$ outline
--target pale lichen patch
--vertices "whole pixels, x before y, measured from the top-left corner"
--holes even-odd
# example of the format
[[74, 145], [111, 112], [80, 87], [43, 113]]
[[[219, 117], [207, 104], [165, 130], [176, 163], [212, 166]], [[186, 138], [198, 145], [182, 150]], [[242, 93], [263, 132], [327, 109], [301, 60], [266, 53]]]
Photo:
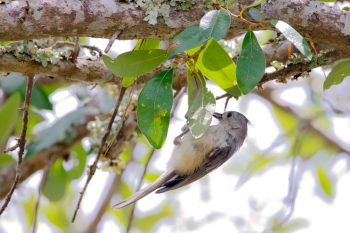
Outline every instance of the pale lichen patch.
[[341, 14], [340, 21], [344, 23], [344, 26], [341, 30], [342, 33], [344, 33], [344, 35], [349, 36], [350, 34], [350, 12], [347, 12], [342, 15]]

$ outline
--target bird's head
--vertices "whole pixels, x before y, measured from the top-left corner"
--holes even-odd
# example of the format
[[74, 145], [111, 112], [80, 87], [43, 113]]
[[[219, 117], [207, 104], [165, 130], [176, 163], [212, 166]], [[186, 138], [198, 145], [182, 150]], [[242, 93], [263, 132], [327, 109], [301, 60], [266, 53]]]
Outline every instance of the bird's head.
[[245, 129], [247, 128], [247, 124], [251, 124], [249, 120], [242, 114], [238, 112], [234, 111], [228, 111], [221, 114], [216, 112], [212, 115], [220, 121], [220, 124], [224, 124], [228, 125], [231, 129]]

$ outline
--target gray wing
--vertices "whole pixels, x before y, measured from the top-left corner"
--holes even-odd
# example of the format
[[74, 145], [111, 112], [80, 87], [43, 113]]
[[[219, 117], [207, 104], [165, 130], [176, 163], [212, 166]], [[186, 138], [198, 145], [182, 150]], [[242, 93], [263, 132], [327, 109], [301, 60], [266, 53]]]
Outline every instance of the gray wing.
[[203, 166], [199, 167], [194, 173], [187, 175], [181, 175], [183, 176], [178, 175], [166, 182], [161, 186], [159, 188], [156, 192], [157, 193], [161, 193], [178, 188], [193, 182], [201, 178], [212, 171], [219, 167], [231, 157], [234, 151], [233, 149], [232, 151], [232, 146], [227, 146], [225, 147], [217, 148], [211, 151], [207, 156]]

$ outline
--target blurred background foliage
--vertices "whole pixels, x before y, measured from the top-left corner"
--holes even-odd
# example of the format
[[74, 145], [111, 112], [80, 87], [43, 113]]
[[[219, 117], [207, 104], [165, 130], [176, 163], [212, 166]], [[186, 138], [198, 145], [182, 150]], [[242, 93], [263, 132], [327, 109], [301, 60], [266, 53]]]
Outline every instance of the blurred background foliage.
[[[228, 231], [229, 227], [219, 221], [225, 219], [236, 232], [290, 232], [308, 227], [312, 218], [293, 217], [298, 191], [304, 174], [311, 173], [316, 190], [313, 194], [330, 204], [337, 199], [337, 181], [349, 172], [350, 114], [349, 94], [350, 80], [346, 78], [341, 84], [324, 91], [322, 87], [328, 69], [316, 68], [307, 77], [286, 83], [267, 83], [263, 89], [229, 102], [228, 109], [239, 111], [247, 115], [253, 125], [244, 146], [230, 162], [213, 175], [201, 180], [195, 185], [163, 195], [151, 196], [144, 201], [120, 210], [112, 210], [111, 204], [130, 195], [158, 178], [172, 149], [172, 141], [185, 121], [187, 100], [186, 93], [181, 93], [177, 107], [173, 114], [166, 143], [162, 150], [154, 150], [136, 128], [126, 143], [120, 156], [103, 157], [94, 181], [90, 185], [82, 205], [82, 212], [74, 225], [70, 220], [80, 191], [86, 176], [87, 167], [91, 164], [97, 151], [99, 142], [115, 102], [118, 87], [110, 84], [96, 85], [65, 83], [57, 80], [37, 79], [34, 88], [29, 110], [28, 135], [25, 162], [35, 157], [47, 160], [48, 167], [42, 166], [18, 188], [8, 210], [0, 219], [0, 232], [9, 232], [9, 226], [22, 232], [30, 232], [36, 223], [38, 232], [199, 232], [211, 225], [217, 230], [219, 225]], [[21, 130], [21, 107], [24, 99], [26, 78], [17, 73], [11, 73], [0, 77], [0, 151], [13, 146]], [[222, 205], [232, 206], [228, 203], [251, 182], [278, 168], [283, 168], [288, 174], [282, 182], [271, 177], [269, 181], [281, 195], [274, 201], [280, 204], [266, 213], [266, 203], [270, 198], [259, 200], [249, 197], [239, 200], [249, 205], [249, 212], [233, 209], [223, 210], [210, 204], [213, 200], [225, 199]], [[0, 177], [4, 177], [15, 164], [16, 152], [0, 153]], [[139, 85], [132, 93], [130, 89], [122, 103], [122, 112], [135, 106], [140, 89]], [[111, 142], [120, 129], [120, 117], [115, 120], [109, 140]], [[234, 50], [230, 43], [222, 43], [233, 57], [240, 48], [240, 40]], [[224, 92], [208, 80], [210, 90], [218, 97]], [[271, 37], [271, 31], [267, 31], [258, 38], [261, 44], [268, 41], [265, 37]], [[192, 208], [200, 213], [201, 218], [186, 215]], [[3, 198], [5, 190], [4, 178], [0, 178], [0, 192]], [[217, 111], [223, 112], [225, 99], [218, 101]], [[337, 164], [340, 159], [347, 165], [339, 170]], [[40, 156], [52, 150], [56, 152], [46, 157]], [[81, 56], [94, 56], [87, 52], [82, 51]], [[189, 201], [181, 202], [186, 196]], [[180, 193], [190, 193], [184, 197]], [[222, 196], [216, 195], [228, 191]]]

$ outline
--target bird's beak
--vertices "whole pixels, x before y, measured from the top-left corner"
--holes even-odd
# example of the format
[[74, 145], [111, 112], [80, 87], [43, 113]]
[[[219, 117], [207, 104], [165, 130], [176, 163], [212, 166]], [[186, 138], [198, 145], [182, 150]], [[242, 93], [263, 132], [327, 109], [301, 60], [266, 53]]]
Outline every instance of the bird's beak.
[[220, 113], [214, 112], [213, 117], [215, 117], [215, 118], [220, 120], [220, 118], [221, 120], [223, 115]]

